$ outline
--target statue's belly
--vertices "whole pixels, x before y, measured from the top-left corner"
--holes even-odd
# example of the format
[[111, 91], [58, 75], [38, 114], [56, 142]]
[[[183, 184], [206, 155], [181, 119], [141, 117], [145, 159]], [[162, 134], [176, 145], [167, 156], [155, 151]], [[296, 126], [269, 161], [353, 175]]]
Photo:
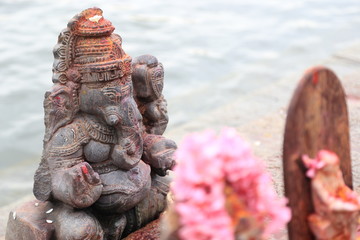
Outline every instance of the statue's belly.
[[115, 170], [108, 172], [100, 173], [100, 178], [103, 185], [103, 191], [101, 196], [95, 204], [96, 207], [106, 211], [115, 211], [119, 213], [126, 211], [132, 208], [138, 204], [141, 200], [145, 198], [149, 191], [151, 186], [150, 167], [146, 164], [144, 162], [140, 161], [136, 166], [131, 169], [127, 171], [119, 170]]
[[118, 169], [129, 170], [136, 166], [140, 160], [141, 156], [142, 156], [143, 150], [141, 139], [142, 138], [138, 138], [141, 140], [136, 141], [133, 139], [125, 139], [124, 143], [118, 144], [107, 144], [92, 140], [87, 144], [85, 145], [84, 149], [84, 153], [86, 161], [90, 163], [101, 164], [109, 161], [109, 159], [111, 160], [113, 165], [117, 166]]
[[92, 163], [97, 163], [102, 162], [108, 159], [109, 159], [109, 157], [111, 149], [111, 145], [99, 142], [92, 140], [91, 139], [89, 143], [85, 145], [84, 150], [85, 159], [89, 162]]

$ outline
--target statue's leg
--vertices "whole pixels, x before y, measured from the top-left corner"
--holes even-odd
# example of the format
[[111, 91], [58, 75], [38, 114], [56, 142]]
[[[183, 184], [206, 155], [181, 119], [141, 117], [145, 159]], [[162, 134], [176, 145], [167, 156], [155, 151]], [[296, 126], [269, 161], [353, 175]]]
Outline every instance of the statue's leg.
[[64, 239], [69, 240], [104, 240], [103, 231], [101, 226], [98, 220], [90, 213], [84, 210], [78, 210], [64, 204], [60, 204], [54, 207], [54, 212], [51, 214], [51, 218], [54, 219], [52, 224], [55, 224], [56, 239], [60, 240]]
[[151, 178], [151, 188], [144, 199], [138, 203], [135, 207], [125, 212], [119, 207], [118, 209], [114, 208], [112, 214], [108, 211], [103, 211], [98, 207], [94, 208], [94, 214], [101, 224], [104, 231], [105, 240], [117, 240], [125, 237], [129, 234], [146, 225], [146, 224], [159, 217], [160, 213], [164, 211], [166, 207], [166, 198], [169, 191], [170, 178], [169, 176], [161, 177], [155, 174]]
[[308, 216], [308, 221], [310, 228], [314, 234], [318, 239], [335, 239], [336, 235], [338, 235], [338, 232], [334, 227], [332, 223], [329, 219], [329, 218], [316, 214], [312, 214]]
[[109, 240], [120, 240], [123, 234], [123, 232], [127, 223], [127, 220], [125, 215], [124, 214], [120, 214], [110, 215], [103, 214], [99, 211], [95, 211], [94, 213], [96, 214], [97, 218], [101, 224], [102, 228], [104, 232], [104, 239]]
[[165, 209], [167, 205], [167, 200], [166, 198], [169, 191], [169, 187], [171, 179], [168, 175], [162, 177], [157, 174], [152, 175], [152, 180], [151, 189], [148, 194], [137, 206], [126, 213], [128, 223], [124, 232], [124, 236], [144, 226], [159, 217], [159, 216]]

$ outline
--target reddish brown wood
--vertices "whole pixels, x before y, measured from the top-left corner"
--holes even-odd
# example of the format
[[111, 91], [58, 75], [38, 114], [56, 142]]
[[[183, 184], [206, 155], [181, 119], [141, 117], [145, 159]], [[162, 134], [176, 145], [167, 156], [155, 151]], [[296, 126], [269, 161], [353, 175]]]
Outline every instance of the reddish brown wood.
[[297, 87], [290, 104], [287, 117], [285, 131], [283, 153], [283, 159], [285, 186], [285, 194], [289, 201], [289, 205], [292, 210], [292, 219], [288, 226], [289, 232], [289, 239], [294, 240], [301, 240], [314, 239], [307, 223], [307, 217], [313, 210], [313, 206], [310, 194], [310, 181], [305, 175], [305, 169], [301, 162], [301, 157], [304, 153], [313, 158], [319, 150], [324, 149], [330, 150], [334, 152], [339, 156], [341, 163], [341, 169], [343, 173], [345, 182], [352, 189], [351, 161], [350, 156], [349, 129], [348, 114], [344, 91], [340, 82], [336, 75], [329, 69], [322, 67], [316, 67], [307, 71]]
[[160, 219], [156, 219], [148, 224], [144, 227], [136, 231], [125, 238], [124, 240], [159, 240], [160, 238]]

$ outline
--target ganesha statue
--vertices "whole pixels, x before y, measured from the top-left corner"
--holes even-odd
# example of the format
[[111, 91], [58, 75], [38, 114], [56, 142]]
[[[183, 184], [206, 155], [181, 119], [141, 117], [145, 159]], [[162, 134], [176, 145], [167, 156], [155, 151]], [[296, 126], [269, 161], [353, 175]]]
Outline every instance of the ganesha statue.
[[[72, 18], [65, 29], [59, 34], [58, 43], [54, 46], [53, 88], [45, 94], [44, 106], [45, 110], [45, 131], [43, 156], [34, 178], [34, 195], [38, 200], [51, 203], [51, 207], [46, 216], [46, 223], [52, 225], [53, 231], [51, 239], [101, 239], [114, 240], [123, 238], [159, 216], [166, 206], [166, 196], [169, 189], [169, 177], [167, 173], [175, 164], [173, 156], [176, 146], [175, 142], [162, 136], [168, 122], [165, 99], [162, 94], [164, 73], [162, 65], [152, 55], [144, 55], [133, 59], [123, 51], [121, 37], [113, 33], [114, 29], [112, 23], [104, 18], [100, 8], [89, 8]], [[12, 239], [10, 235], [6, 238]]]
[[357, 232], [359, 224], [360, 210], [360, 196], [355, 192], [345, 185], [340, 167], [340, 161], [338, 157], [335, 153], [325, 150], [320, 150], [315, 159], [312, 159], [305, 155], [302, 159], [305, 166], [308, 169], [306, 174], [311, 180], [311, 192], [314, 209], [314, 213], [308, 216], [308, 220], [309, 226], [315, 237], [320, 240], [355, 240], [360, 238]]

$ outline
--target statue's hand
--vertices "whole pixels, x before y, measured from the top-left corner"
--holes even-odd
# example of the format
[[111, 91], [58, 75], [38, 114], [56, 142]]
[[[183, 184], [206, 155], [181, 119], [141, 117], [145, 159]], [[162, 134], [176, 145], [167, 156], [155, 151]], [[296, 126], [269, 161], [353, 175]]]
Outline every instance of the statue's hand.
[[71, 193], [73, 201], [76, 206], [82, 206], [87, 207], [93, 204], [100, 196], [102, 191], [102, 187], [98, 173], [96, 173], [88, 163], [84, 162], [77, 165], [73, 167], [69, 174], [73, 180], [73, 188]]
[[165, 176], [167, 174], [167, 170], [172, 170], [176, 163], [172, 156], [173, 156], [174, 151], [169, 151], [166, 153], [162, 154], [158, 154], [155, 156], [154, 156], [157, 160], [159, 164], [159, 167], [152, 166], [154, 167], [152, 168], [155, 173], [161, 176]]
[[145, 138], [145, 142], [144, 140], [145, 149], [143, 157], [144, 161], [149, 164], [156, 173], [161, 176], [165, 176], [167, 171], [172, 169], [175, 165], [174, 153], [177, 147], [175, 142], [171, 140], [158, 135], [149, 135], [153, 138], [156, 138], [151, 141], [147, 142]]
[[55, 198], [77, 208], [83, 208], [91, 206], [100, 196], [102, 191], [102, 185], [99, 176], [92, 168], [88, 163], [84, 162], [65, 170], [62, 170], [55, 175], [56, 176], [53, 182], [53, 193]]

